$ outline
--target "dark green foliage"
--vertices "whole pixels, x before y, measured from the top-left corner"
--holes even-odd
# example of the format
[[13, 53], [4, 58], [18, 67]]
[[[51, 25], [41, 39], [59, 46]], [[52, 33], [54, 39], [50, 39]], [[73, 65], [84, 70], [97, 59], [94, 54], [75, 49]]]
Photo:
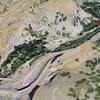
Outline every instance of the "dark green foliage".
[[100, 98], [100, 86], [97, 85], [96, 90], [95, 88], [96, 96]]
[[[46, 53], [48, 51], [46, 47], [42, 45], [46, 44], [45, 43], [42, 39], [38, 40], [35, 40], [28, 43], [25, 43], [21, 45], [17, 46], [15, 46], [15, 50], [9, 54], [7, 58], [3, 63], [1, 66], [1, 68], [5, 69], [3, 68], [9, 64], [11, 64], [11, 71], [10, 69], [9, 73], [14, 73], [19, 67], [20, 66], [26, 62], [27, 61], [31, 59], [36, 56]], [[4, 75], [4, 77], [7, 76], [8, 72], [7, 74], [5, 71], [6, 75]]]
[[60, 74], [62, 77], [68, 76], [69, 77], [70, 76], [70, 72], [65, 72], [65, 71]]
[[100, 18], [100, 2], [84, 2], [82, 6], [81, 6], [83, 10], [87, 12], [88, 13], [89, 13], [95, 17], [98, 18]]
[[[90, 97], [86, 94], [91, 93], [95, 92], [94, 91], [94, 89], [90, 83], [87, 79], [83, 78], [84, 79], [81, 79], [77, 81], [76, 80], [76, 85], [75, 86], [70, 88], [69, 91], [68, 96], [71, 96], [77, 100], [78, 100], [81, 94], [81, 90], [84, 89], [86, 90], [84, 94], [84, 100], [88, 100], [86, 99]], [[82, 98], [82, 100], [83, 100], [83, 99]]]
[[[95, 67], [100, 64], [100, 57], [98, 57], [100, 56], [96, 57], [91, 60], [89, 60], [86, 62], [87, 66], [85, 67], [90, 67], [90, 69], [92, 65], [92, 70], [86, 73], [87, 72], [81, 71], [80, 70], [80, 74], [84, 75], [85, 76], [81, 79], [77, 80], [75, 85], [69, 89], [68, 97], [69, 96], [70, 96], [74, 98], [76, 100], [77, 100], [77, 98], [80, 100], [86, 100], [90, 99], [90, 97], [92, 94], [94, 99], [92, 100], [100, 100], [100, 85], [99, 87], [100, 79], [100, 68], [99, 67]], [[82, 92], [83, 90], [85, 92]], [[82, 94], [80, 93], [84, 93]], [[82, 95], [82, 97], [80, 96]]]
[[[26, 61], [28, 61], [32, 59], [32, 58], [43, 54], [49, 51], [47, 49], [44, 45], [47, 43], [44, 41], [49, 33], [48, 33], [46, 30], [44, 35], [43, 35], [39, 33], [39, 35], [37, 31], [33, 31], [31, 24], [29, 24], [28, 28], [25, 28], [26, 31], [29, 32], [30, 35], [37, 38], [38, 39], [33, 39], [35, 40], [28, 42], [30, 43], [25, 43], [14, 47], [14, 51], [13, 51], [9, 54], [7, 58], [1, 65], [1, 68], [0, 75], [1, 73], [0, 77], [6, 77], [11, 74], [15, 72], [22, 64], [26, 63]], [[11, 68], [10, 69], [8, 68], [9, 66], [9, 64]], [[2, 71], [3, 69], [3, 73]]]
[[75, 84], [76, 88], [78, 85], [85, 83], [83, 82], [87, 82], [87, 79], [84, 78], [78, 81], [76, 81], [76, 86]]
[[100, 69], [96, 70], [96, 72], [100, 74], [100, 70], [98, 70]]
[[100, 64], [100, 58], [98, 57], [99, 58], [94, 58], [91, 60], [86, 61], [86, 67], [88, 67], [92, 70], [91, 71], [95, 70], [96, 66], [96, 65]]
[[27, 33], [33, 37], [40, 38], [38, 39], [42, 38], [40, 39], [46, 39], [46, 36], [50, 33], [47, 31], [46, 30], [44, 35], [39, 31], [34, 31], [31, 25], [31, 24], [28, 25], [28, 29], [26, 26], [25, 30], [30, 33]]
[[83, 32], [85, 32], [90, 30], [96, 27], [97, 27], [100, 22], [99, 20], [92, 20], [91, 23], [90, 23], [86, 25], [84, 25], [83, 30]]
[[79, 97], [78, 96], [77, 91], [73, 88], [71, 87], [69, 90], [70, 93], [68, 93], [68, 96], [73, 96], [75, 98]]
[[61, 44], [61, 45], [54, 50], [55, 52], [69, 49], [74, 48], [82, 44], [93, 37], [95, 35], [99, 32], [100, 32], [100, 28], [95, 29], [93, 32], [91, 32], [87, 33], [86, 35], [81, 37], [76, 40], [71, 41], [68, 43]]

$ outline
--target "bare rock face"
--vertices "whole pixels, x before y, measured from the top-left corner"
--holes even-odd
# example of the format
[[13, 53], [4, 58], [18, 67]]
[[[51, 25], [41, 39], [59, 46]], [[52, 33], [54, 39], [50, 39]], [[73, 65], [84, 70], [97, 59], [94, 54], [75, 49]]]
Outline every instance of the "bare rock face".
[[1, 95], [0, 93], [0, 100], [13, 100], [13, 96], [12, 96], [9, 94], [2, 93]]
[[[87, 99], [91, 100], [95, 100], [96, 97], [99, 100], [100, 96], [98, 96], [99, 87], [100, 89], [99, 82], [99, 76], [100, 70], [98, 67], [100, 64], [99, 43], [96, 43], [100, 37], [100, 29], [99, 25], [100, 21], [99, 19], [100, 15], [99, 11], [100, 5], [99, 0], [0, 0], [0, 100], [80, 100], [87, 100]], [[97, 93], [93, 94], [95, 90]]]

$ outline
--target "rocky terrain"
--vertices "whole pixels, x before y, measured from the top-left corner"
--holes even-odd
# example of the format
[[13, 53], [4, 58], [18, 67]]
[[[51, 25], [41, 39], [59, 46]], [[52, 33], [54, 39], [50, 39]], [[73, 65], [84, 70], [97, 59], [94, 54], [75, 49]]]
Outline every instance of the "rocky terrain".
[[100, 0], [0, 0], [0, 100], [100, 100], [100, 41]]

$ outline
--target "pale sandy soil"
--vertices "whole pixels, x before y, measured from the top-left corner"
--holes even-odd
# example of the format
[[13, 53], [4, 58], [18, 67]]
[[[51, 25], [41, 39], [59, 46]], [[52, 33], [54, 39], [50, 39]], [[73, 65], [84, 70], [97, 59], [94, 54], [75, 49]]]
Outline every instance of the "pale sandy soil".
[[32, 0], [20, 0], [16, 2], [12, 7], [12, 5], [6, 10], [8, 11], [6, 11], [2, 14], [0, 14], [0, 20], [1, 18], [0, 23], [0, 48], [6, 47], [5, 46], [9, 40], [9, 39], [13, 33], [14, 33], [19, 30], [19, 29], [23, 22], [25, 14], [26, 16], [27, 14], [27, 13], [32, 3]]
[[51, 11], [52, 12], [61, 12], [65, 14], [66, 15], [70, 15], [70, 16], [74, 14], [75, 9], [76, 5], [74, 1], [73, 3], [73, 0], [56, 0], [58, 1], [54, 0], [50, 0], [46, 5], [46, 9]]
[[[20, 0], [18, 1], [17, 2], [17, 3], [7, 9], [9, 11], [6, 11], [2, 14], [0, 14], [0, 20], [1, 18], [0, 22], [0, 26], [1, 24], [0, 29], [1, 34], [0, 39], [0, 47], [3, 47], [4, 43], [5, 45], [8, 39], [9, 41], [9, 38], [14, 31], [18, 30], [20, 26], [23, 21], [22, 19], [24, 18], [22, 17], [28, 14], [27, 12], [29, 11], [29, 7], [31, 6], [32, 2], [32, 0]], [[58, 0], [58, 2], [55, 1], [57, 0], [50, 0], [46, 5], [45, 3], [45, 8], [41, 8], [47, 10], [47, 11], [50, 10], [52, 12], [62, 11], [61, 12], [66, 14], [67, 15], [73, 15], [75, 4], [73, 1], [74, 0], [69, 0], [71, 1], [67, 0], [67, 1], [63, 0], [63, 3], [62, 0]], [[44, 10], [43, 12], [45, 13]], [[42, 15], [42, 12], [41, 13]], [[34, 18], [34, 15], [33, 16]]]
[[[85, 43], [81, 46], [77, 48], [76, 47], [76, 51], [75, 49], [71, 51], [71, 49], [68, 54], [68, 52], [65, 54], [64, 55], [61, 60], [61, 61], [64, 65], [64, 67], [70, 68], [74, 68], [78, 66], [80, 66], [80, 64], [83, 64], [81, 63], [85, 61], [92, 56], [95, 52], [91, 47], [93, 46], [93, 44], [89, 42], [88, 42], [86, 43]], [[75, 59], [77, 59], [78, 57], [79, 61], [80, 62], [75, 61]], [[88, 47], [88, 48], [87, 49], [87, 47]], [[76, 54], [76, 52], [77, 52], [77, 53]]]
[[[9, 8], [9, 10], [2, 15], [0, 15], [0, 49], [0, 53], [2, 50], [6, 45], [10, 39], [13, 33], [15, 33], [18, 29], [19, 31], [21, 24], [22, 26], [25, 20], [23, 19], [25, 18], [30, 19], [34, 22], [38, 21], [41, 17], [41, 15], [44, 16], [50, 10], [52, 14], [58, 11], [70, 16], [74, 14], [74, 11], [76, 6], [73, 0], [51, 0], [47, 3], [45, 5], [41, 5], [41, 7], [40, 8], [35, 10], [35, 14], [38, 10], [39, 16], [38, 14], [34, 15], [30, 14], [29, 13], [28, 11], [31, 5], [32, 1], [32, 0], [24, 0], [21, 1], [19, 0], [18, 4], [16, 4], [16, 6]], [[88, 41], [82, 45], [74, 49], [68, 50], [60, 59], [60, 63], [62, 63], [62, 65], [59, 65], [58, 68], [61, 68], [71, 70], [74, 72], [75, 70], [73, 69], [78, 69], [86, 60], [94, 56], [96, 52], [92, 48], [93, 45], [91, 40], [89, 41]], [[52, 83], [45, 87], [41, 87], [37, 92], [34, 98], [34, 100], [66, 100], [65, 96], [67, 92], [65, 89], [65, 92], [62, 90], [66, 88], [66, 85], [73, 85], [73, 81], [77, 79], [75, 78], [78, 78], [82, 77], [75, 74], [77, 76], [75, 77], [67, 83], [67, 80], [65, 79], [60, 81], [58, 80], [53, 83]], [[7, 83], [13, 82], [16, 83], [18, 82], [19, 83], [23, 82], [20, 80], [24, 79], [25, 75], [29, 73], [32, 68], [30, 68], [30, 70], [27, 68], [23, 69], [22, 68], [23, 74], [21, 75], [18, 74], [22, 72], [17, 72], [14, 77], [15, 79]], [[79, 61], [75, 61], [78, 57]], [[44, 9], [46, 9], [46, 12], [44, 12]], [[59, 90], [55, 89], [58, 88], [59, 88]], [[42, 58], [38, 59], [41, 60]], [[34, 63], [34, 65], [33, 68], [35, 65]], [[61, 90], [60, 92], [58, 91]], [[42, 6], [42, 10], [41, 8]], [[30, 15], [27, 15], [28, 14]], [[63, 94], [65, 95], [62, 95]], [[52, 95], [54, 96], [51, 96]]]
[[76, 80], [78, 80], [82, 78], [84, 76], [79, 75], [78, 72], [77, 73], [73, 73], [71, 74], [71, 78], [69, 79], [68, 77], [62, 78], [64, 77], [58, 78], [58, 77], [54, 79], [52, 83], [48, 84], [49, 85], [42, 86], [37, 90], [35, 95], [33, 99], [34, 100], [73, 100], [73, 98], [67, 96], [69, 88], [75, 85]]
[[[73, 98], [69, 98], [67, 97], [68, 89], [69, 87], [74, 86], [76, 80], [78, 80], [83, 77], [85, 77], [80, 75], [79, 74], [80, 69], [82, 71], [88, 72], [89, 70], [83, 66], [85, 66], [85, 61], [86, 61], [93, 58], [100, 53], [92, 49], [93, 45], [93, 43], [100, 35], [98, 34], [97, 36], [93, 37], [93, 38], [82, 45], [75, 49], [70, 50], [66, 51], [66, 52], [61, 58], [60, 60], [59, 58], [60, 63], [62, 63], [61, 67], [62, 65], [64, 68], [64, 72], [65, 70], [65, 69], [71, 72], [72, 77], [73, 78], [69, 79], [66, 77], [67, 78], [56, 79], [51, 83], [45, 86], [41, 86], [41, 87], [36, 93], [33, 99], [34, 100], [39, 100], [40, 97], [41, 99], [42, 100], [60, 100], [62, 97], [62, 100], [73, 100]], [[79, 61], [75, 61], [76, 58], [79, 58]]]

